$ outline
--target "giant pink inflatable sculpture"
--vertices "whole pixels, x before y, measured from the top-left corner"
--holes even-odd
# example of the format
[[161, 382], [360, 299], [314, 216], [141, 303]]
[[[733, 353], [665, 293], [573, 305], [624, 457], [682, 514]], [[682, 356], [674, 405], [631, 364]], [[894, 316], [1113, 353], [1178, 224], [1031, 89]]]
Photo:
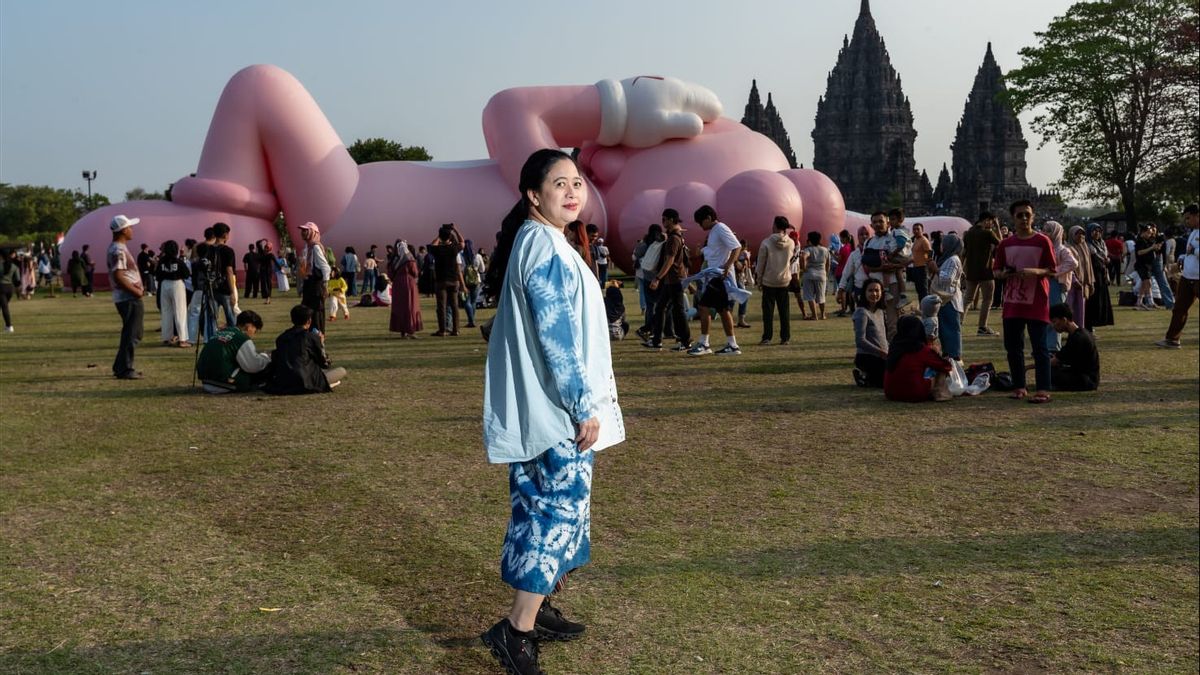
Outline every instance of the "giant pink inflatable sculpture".
[[[232, 226], [231, 246], [242, 251], [259, 239], [271, 240], [279, 251], [273, 220], [283, 211], [292, 241], [300, 242], [298, 226], [310, 220], [322, 226], [323, 242], [339, 251], [349, 245], [360, 251], [403, 238], [415, 243], [433, 239], [440, 223], [452, 222], [479, 247], [491, 249], [501, 219], [515, 201], [519, 169], [530, 153], [542, 147], [581, 148], [580, 161], [591, 192], [584, 218], [605, 232], [618, 264], [627, 266], [632, 246], [667, 207], [676, 208], [686, 221], [700, 204], [711, 204], [738, 234], [754, 244], [770, 234], [773, 217], [782, 214], [803, 230], [832, 234], [844, 228], [846, 215], [841, 193], [828, 177], [814, 170], [790, 169], [783, 154], [768, 138], [720, 115], [721, 103], [710, 90], [672, 78], [640, 77], [591, 85], [514, 88], [494, 95], [483, 112], [483, 129], [490, 159], [465, 162], [382, 162], [357, 165], [311, 96], [292, 75], [274, 66], [256, 64], [235, 74], [220, 96], [195, 175], [176, 182], [171, 201], [139, 201], [111, 205], [88, 214], [72, 226], [62, 247], [68, 252], [88, 243], [101, 252], [111, 239], [108, 223], [118, 213], [141, 218], [132, 247], [144, 242], [154, 246], [168, 239], [200, 238], [203, 229], [220, 220]], [[702, 243], [705, 233], [692, 226], [686, 236], [691, 245]]]

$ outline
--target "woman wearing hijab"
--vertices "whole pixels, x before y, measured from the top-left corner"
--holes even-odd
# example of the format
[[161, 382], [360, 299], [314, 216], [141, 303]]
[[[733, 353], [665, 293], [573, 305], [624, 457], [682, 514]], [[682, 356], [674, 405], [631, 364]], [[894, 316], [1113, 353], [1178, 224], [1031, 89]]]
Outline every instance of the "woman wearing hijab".
[[939, 339], [943, 356], [961, 361], [962, 355], [961, 324], [964, 311], [961, 287], [964, 271], [961, 255], [963, 248], [963, 241], [958, 234], [951, 232], [944, 235], [941, 245], [941, 253], [934, 262], [932, 258], [928, 264], [930, 275], [936, 275], [931, 286], [932, 292], [937, 295], [942, 304], [938, 312]]
[[586, 206], [588, 190], [573, 159], [557, 149], [535, 151], [521, 168], [518, 188], [521, 198], [503, 220], [487, 285], [498, 290], [498, 307], [489, 340], [485, 377], [483, 431], [489, 462], [508, 466], [511, 514], [499, 562], [502, 580], [515, 590], [510, 613], [480, 637], [510, 673], [538, 673], [538, 642], [580, 638], [586, 627], [566, 619], [549, 601], [550, 594], [560, 589], [565, 575], [590, 561], [590, 498], [595, 452], [622, 442], [625, 436], [613, 373], [607, 319], [601, 289], [589, 267], [564, 236], [564, 230]]
[[1067, 246], [1072, 252], [1077, 264], [1072, 284], [1067, 293], [1067, 303], [1071, 308], [1076, 322], [1080, 325], [1086, 325], [1085, 308], [1087, 299], [1093, 294], [1095, 287], [1095, 271], [1091, 262], [1091, 250], [1086, 240], [1085, 229], [1077, 224], [1068, 230]]
[[416, 339], [415, 334], [424, 329], [420, 311], [418, 283], [419, 272], [415, 254], [406, 241], [398, 239], [394, 248], [395, 252], [389, 259], [388, 274], [392, 280], [391, 307], [389, 330], [400, 333], [401, 338]]
[[1084, 327], [1091, 332], [1097, 327], [1114, 325], [1113, 310], [1109, 293], [1109, 285], [1112, 281], [1109, 270], [1109, 249], [1103, 237], [1103, 227], [1097, 223], [1090, 223], [1086, 229], [1088, 252], [1091, 262], [1094, 280], [1094, 288], [1085, 303]]
[[[916, 315], [905, 315], [898, 318], [896, 335], [890, 345], [884, 376], [884, 393], [888, 400], [906, 402], [922, 402], [932, 399], [941, 401], [949, 398], [933, 398], [940, 379], [944, 379], [951, 370], [950, 362], [930, 347], [923, 322]], [[943, 253], [950, 236], [946, 235], [942, 243]], [[930, 370], [935, 374], [932, 378], [925, 376]]]
[[[1074, 253], [1070, 247], [1063, 245], [1064, 232], [1061, 224], [1056, 221], [1047, 221], [1042, 228], [1042, 232], [1050, 239], [1056, 262], [1055, 275], [1049, 278], [1049, 306], [1066, 302], [1068, 293], [1072, 286], [1078, 265]], [[1053, 354], [1058, 352], [1060, 348], [1060, 337], [1056, 331], [1048, 330], [1046, 334], [1047, 349]]]

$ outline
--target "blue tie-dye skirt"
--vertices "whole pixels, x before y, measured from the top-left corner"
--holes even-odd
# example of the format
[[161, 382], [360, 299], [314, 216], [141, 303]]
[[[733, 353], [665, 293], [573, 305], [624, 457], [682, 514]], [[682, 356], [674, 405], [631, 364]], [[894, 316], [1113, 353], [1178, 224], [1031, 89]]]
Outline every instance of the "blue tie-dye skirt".
[[501, 558], [501, 575], [503, 580], [516, 589], [548, 596], [564, 574], [587, 563], [590, 558], [590, 494], [594, 452], [578, 452], [573, 441], [565, 441], [524, 463], [511, 463], [509, 473], [512, 513], [504, 541]]

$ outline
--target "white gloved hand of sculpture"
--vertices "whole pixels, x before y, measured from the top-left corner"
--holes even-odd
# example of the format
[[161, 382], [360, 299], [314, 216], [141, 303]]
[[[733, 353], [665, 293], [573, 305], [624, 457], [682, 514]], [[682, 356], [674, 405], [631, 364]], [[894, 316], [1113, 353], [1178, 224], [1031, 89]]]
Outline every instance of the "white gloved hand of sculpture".
[[704, 123], [713, 121], [722, 113], [722, 106], [716, 95], [707, 88], [668, 77], [641, 76], [618, 81], [610, 79], [602, 80], [596, 84], [601, 99], [601, 130], [595, 142], [608, 146], [621, 145], [637, 148], [651, 147], [671, 138], [690, 138], [701, 134]]

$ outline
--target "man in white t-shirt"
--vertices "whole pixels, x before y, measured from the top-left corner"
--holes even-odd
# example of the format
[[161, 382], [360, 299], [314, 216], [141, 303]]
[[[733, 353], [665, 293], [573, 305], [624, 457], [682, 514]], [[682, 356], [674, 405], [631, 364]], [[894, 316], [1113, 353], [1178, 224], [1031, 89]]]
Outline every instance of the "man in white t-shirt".
[[1180, 349], [1180, 338], [1187, 321], [1190, 308], [1200, 292], [1200, 205], [1194, 203], [1187, 206], [1184, 211], [1186, 225], [1189, 231], [1183, 251], [1179, 251], [1178, 259], [1181, 266], [1181, 276], [1179, 280], [1171, 320], [1164, 339], [1156, 343], [1159, 347]]
[[708, 234], [706, 245], [702, 248], [705, 270], [720, 270], [720, 274], [705, 283], [697, 302], [697, 311], [700, 321], [700, 338], [687, 353], [691, 356], [701, 356], [714, 353], [709, 345], [710, 309], [715, 309], [720, 316], [727, 341], [726, 346], [716, 351], [716, 355], [740, 355], [741, 351], [737, 344], [731, 310], [733, 304], [728, 292], [728, 286], [736, 284], [733, 274], [734, 264], [741, 251], [741, 244], [730, 228], [719, 220], [716, 211], [709, 205], [703, 205], [694, 214], [694, 219]]

